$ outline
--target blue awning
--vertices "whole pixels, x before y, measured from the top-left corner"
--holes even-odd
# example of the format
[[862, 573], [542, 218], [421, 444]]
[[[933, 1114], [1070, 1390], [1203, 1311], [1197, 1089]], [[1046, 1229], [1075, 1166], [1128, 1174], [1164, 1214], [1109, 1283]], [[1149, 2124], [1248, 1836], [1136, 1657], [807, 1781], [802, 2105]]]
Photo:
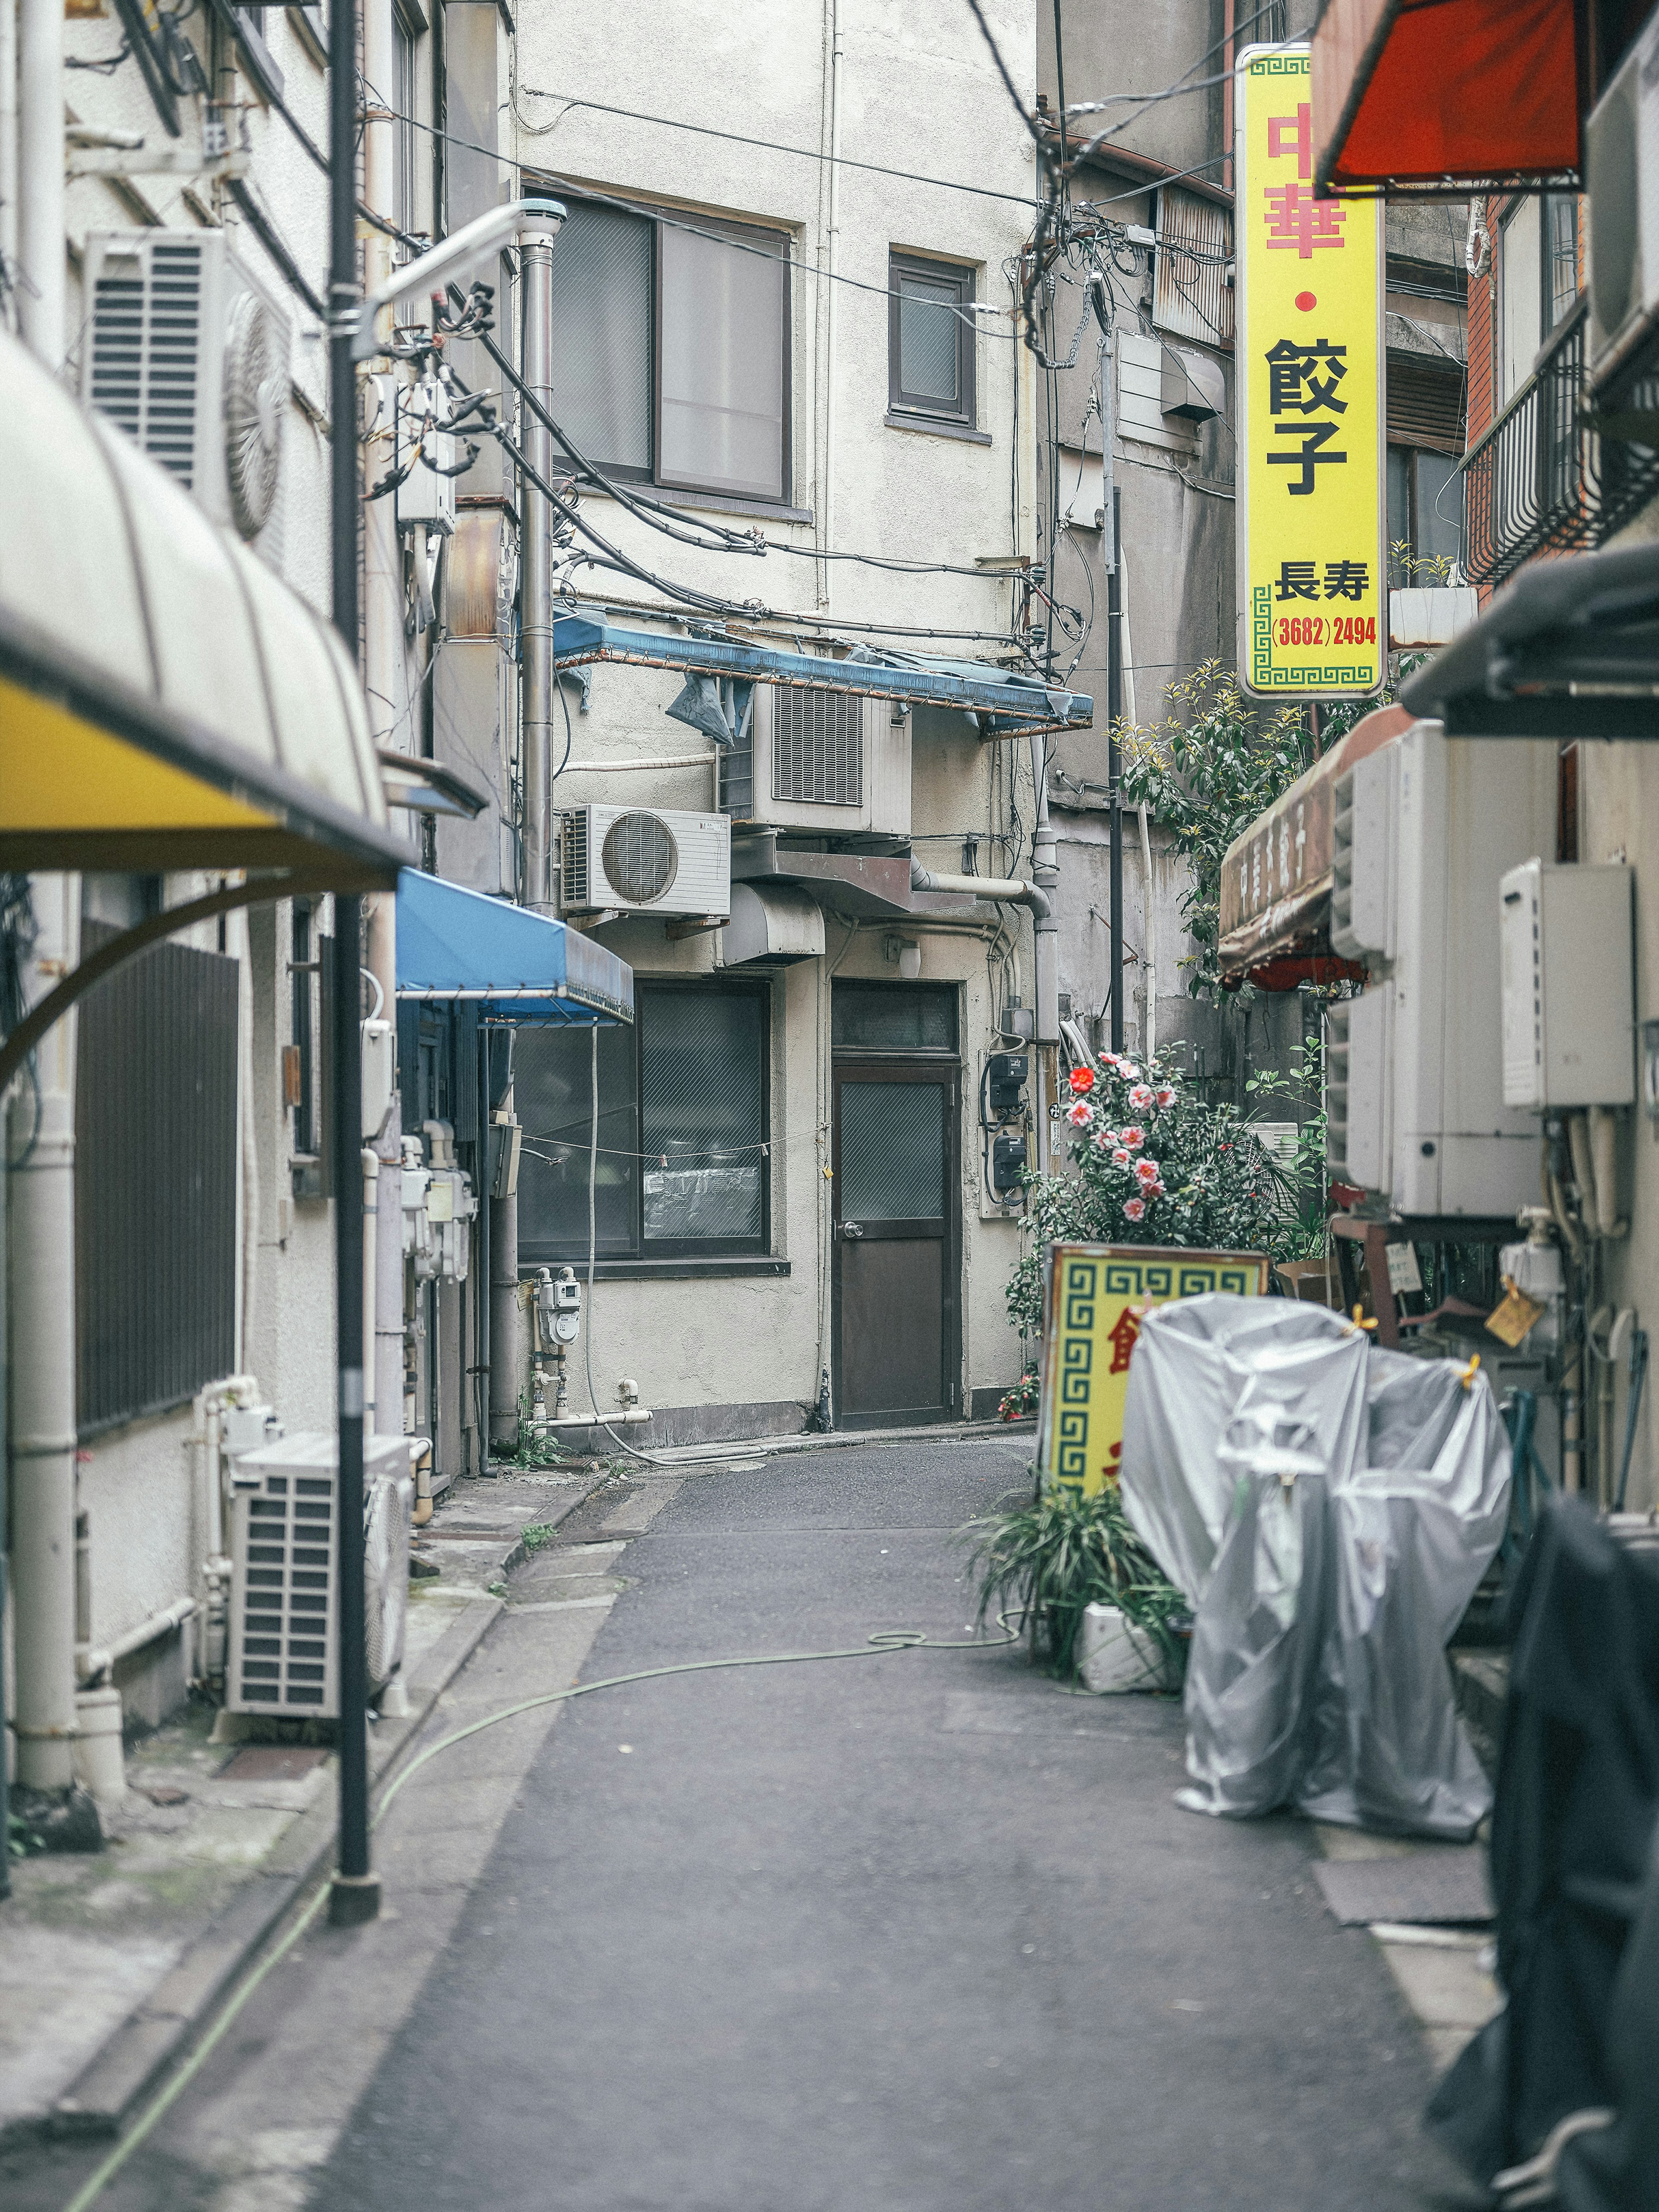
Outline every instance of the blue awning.
[[634, 980], [632, 969], [604, 948], [561, 921], [407, 868], [398, 875], [396, 922], [398, 1000], [476, 1001], [485, 1018], [518, 1023], [605, 1024], [634, 1019]]
[[556, 616], [552, 628], [555, 666], [570, 669], [597, 661], [622, 662], [730, 678], [884, 697], [975, 714], [996, 722], [1000, 737], [1030, 731], [1087, 726], [1092, 720], [1093, 700], [1024, 672], [987, 664], [904, 653], [892, 659], [791, 652], [712, 635], [686, 635], [617, 626], [593, 614]]

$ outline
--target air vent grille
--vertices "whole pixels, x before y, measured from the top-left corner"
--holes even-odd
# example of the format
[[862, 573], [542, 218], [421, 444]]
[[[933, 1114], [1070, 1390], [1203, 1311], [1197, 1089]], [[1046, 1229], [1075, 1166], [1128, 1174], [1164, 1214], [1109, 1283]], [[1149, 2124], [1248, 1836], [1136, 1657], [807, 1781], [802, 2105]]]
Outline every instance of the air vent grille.
[[771, 774], [773, 799], [858, 808], [864, 801], [864, 700], [858, 695], [781, 687], [774, 692]]
[[588, 852], [588, 816], [585, 811], [572, 811], [564, 817], [562, 856], [562, 890], [565, 908], [579, 908], [587, 902], [589, 878]]
[[240, 1578], [240, 1632], [229, 1657], [234, 1701], [242, 1710], [331, 1711], [334, 1700], [329, 1662], [329, 1626], [334, 1582], [334, 1484], [331, 1478], [270, 1474], [246, 1504], [246, 1567]]
[[1327, 1133], [1328, 1172], [1337, 1180], [1351, 1180], [1348, 1164], [1350, 1112], [1349, 1109], [1350, 1014], [1348, 1003], [1337, 1002], [1328, 1008], [1325, 1053], [1325, 1103], [1328, 1123]]
[[118, 424], [147, 454], [167, 469], [187, 489], [194, 488], [198, 386], [201, 373], [203, 252], [198, 244], [170, 241], [106, 264], [95, 284], [90, 340], [92, 349], [90, 393], [93, 404]]

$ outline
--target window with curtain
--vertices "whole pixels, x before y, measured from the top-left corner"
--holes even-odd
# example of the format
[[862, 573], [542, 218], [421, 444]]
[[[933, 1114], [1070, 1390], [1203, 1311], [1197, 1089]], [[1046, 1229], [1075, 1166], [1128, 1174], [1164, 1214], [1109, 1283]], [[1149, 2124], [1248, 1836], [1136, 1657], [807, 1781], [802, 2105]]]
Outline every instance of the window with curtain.
[[[600, 1030], [598, 1170], [593, 1185], [597, 1255], [608, 1260], [765, 1253], [769, 1248], [769, 994], [764, 983], [688, 984], [639, 984], [635, 1025]], [[515, 1100], [524, 1134], [519, 1192], [520, 1257], [529, 1265], [578, 1263], [587, 1253], [592, 1048], [588, 1030], [550, 1027], [521, 1030], [514, 1050]]]
[[975, 421], [974, 271], [969, 268], [894, 254], [890, 257], [890, 357], [889, 408], [891, 412], [940, 419], [971, 427]]
[[554, 249], [552, 359], [556, 416], [585, 457], [609, 473], [668, 488], [780, 503], [788, 499], [788, 240], [786, 234], [690, 216], [667, 217], [561, 196], [568, 210]]

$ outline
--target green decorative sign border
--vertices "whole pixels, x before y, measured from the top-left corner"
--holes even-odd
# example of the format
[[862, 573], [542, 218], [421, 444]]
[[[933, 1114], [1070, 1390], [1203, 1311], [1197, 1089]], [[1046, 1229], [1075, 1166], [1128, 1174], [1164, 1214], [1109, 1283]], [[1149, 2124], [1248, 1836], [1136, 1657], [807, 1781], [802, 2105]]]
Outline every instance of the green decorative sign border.
[[1273, 54], [1253, 60], [1247, 65], [1247, 73], [1252, 76], [1305, 76], [1310, 73], [1310, 56], [1305, 52], [1292, 54]]
[[1274, 666], [1271, 657], [1272, 643], [1271, 586], [1260, 583], [1252, 588], [1252, 688], [1258, 690], [1274, 689], [1325, 693], [1347, 690], [1367, 693], [1375, 690], [1380, 679], [1377, 670], [1362, 665], [1315, 665], [1285, 668]]

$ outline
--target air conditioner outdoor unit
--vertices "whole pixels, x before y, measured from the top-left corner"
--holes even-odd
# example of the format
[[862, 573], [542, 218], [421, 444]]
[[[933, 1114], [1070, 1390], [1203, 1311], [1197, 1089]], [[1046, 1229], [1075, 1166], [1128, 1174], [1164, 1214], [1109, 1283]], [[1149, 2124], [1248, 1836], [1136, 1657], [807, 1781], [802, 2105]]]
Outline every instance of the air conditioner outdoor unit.
[[1534, 858], [1508, 872], [1500, 885], [1504, 1093], [1510, 1104], [1535, 1111], [1588, 1106], [1626, 1107], [1635, 1101], [1634, 1009], [1632, 918], [1633, 871], [1623, 863], [1548, 865]]
[[88, 234], [82, 264], [87, 323], [82, 353], [82, 398], [119, 426], [191, 492], [214, 520], [252, 542], [268, 530], [276, 512], [281, 477], [283, 428], [289, 405], [290, 317], [235, 256], [223, 232], [153, 228]]
[[911, 722], [908, 715], [895, 722], [893, 704], [886, 698], [796, 687], [757, 685], [746, 738], [720, 755], [720, 804], [733, 819], [837, 836], [864, 834], [908, 839], [911, 819]]
[[[231, 1543], [233, 1570], [224, 1702], [228, 1711], [327, 1719], [338, 1716], [337, 1437], [331, 1431], [293, 1435], [235, 1459], [232, 1465]], [[371, 1686], [380, 1688], [391, 1680], [401, 1662], [408, 1600], [409, 1538], [414, 1494], [407, 1440], [398, 1437], [364, 1437], [364, 1527], [368, 1661]]]
[[1589, 314], [1586, 344], [1589, 375], [1611, 368], [1651, 310], [1659, 306], [1659, 21], [1651, 21], [1635, 43], [1584, 125], [1585, 184], [1589, 197]]
[[1327, 1031], [1327, 1096], [1333, 1176], [1384, 1196], [1405, 1216], [1504, 1216], [1536, 1197], [1538, 1124], [1504, 1101], [1498, 890], [1501, 878], [1554, 835], [1555, 760], [1547, 747], [1516, 747], [1504, 739], [1447, 742], [1437, 722], [1420, 722], [1342, 777], [1334, 795], [1333, 948], [1366, 962], [1371, 981], [1361, 997], [1332, 1006]]
[[726, 816], [592, 804], [562, 814], [560, 878], [562, 910], [578, 914], [610, 910], [723, 919], [730, 914], [731, 824]]

